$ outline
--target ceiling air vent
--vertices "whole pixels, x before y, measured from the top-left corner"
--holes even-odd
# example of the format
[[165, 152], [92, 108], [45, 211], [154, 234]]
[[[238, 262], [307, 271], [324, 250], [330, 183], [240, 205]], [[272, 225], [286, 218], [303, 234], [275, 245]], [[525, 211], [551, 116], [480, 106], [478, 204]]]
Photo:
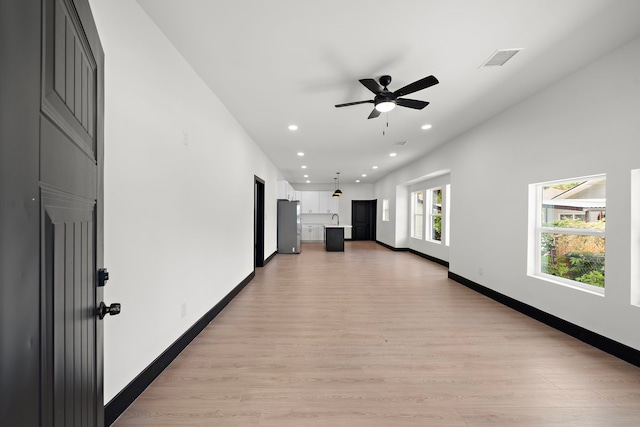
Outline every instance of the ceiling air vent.
[[399, 141], [392, 144], [394, 146], [403, 146], [408, 142], [406, 141]]
[[510, 49], [499, 49], [494, 52], [479, 68], [488, 67], [502, 66], [509, 60], [517, 53], [523, 49], [521, 48], [514, 48]]

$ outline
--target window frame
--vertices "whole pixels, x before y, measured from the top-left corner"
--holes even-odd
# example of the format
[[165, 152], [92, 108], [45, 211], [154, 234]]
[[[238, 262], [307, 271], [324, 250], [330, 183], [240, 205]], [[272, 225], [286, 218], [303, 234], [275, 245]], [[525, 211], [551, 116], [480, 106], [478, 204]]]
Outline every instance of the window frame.
[[386, 222], [390, 221], [390, 208], [389, 199], [383, 199], [382, 208], [382, 222]]
[[445, 185], [444, 202], [444, 209], [445, 215], [444, 222], [444, 226], [445, 246], [450, 247], [450, 203], [451, 187], [450, 183]]
[[[426, 190], [427, 196], [425, 202], [425, 210], [428, 205], [429, 207], [429, 211], [425, 216], [425, 220], [429, 222], [425, 225], [425, 233], [427, 233], [424, 240], [431, 242], [431, 243], [442, 244], [443, 236], [444, 232], [443, 228], [443, 217], [442, 213], [444, 208], [445, 195], [443, 191], [443, 186], [431, 188]], [[440, 191], [441, 201], [441, 209], [439, 214], [434, 214], [432, 208], [434, 204], [433, 197], [435, 191]], [[433, 226], [435, 217], [439, 217], [441, 222], [441, 232], [440, 240], [433, 239]]]
[[[426, 207], [425, 202], [425, 190], [419, 190], [417, 191], [411, 192], [411, 238], [419, 239], [420, 240], [424, 240], [425, 224], [425, 211]], [[416, 208], [418, 201], [418, 194], [422, 194], [422, 203], [423, 205], [421, 214], [416, 213]], [[418, 216], [420, 217], [421, 231], [420, 236], [416, 236], [416, 220]]]
[[[530, 184], [530, 204], [533, 200], [533, 206], [530, 206], [530, 216], [533, 211], [533, 221], [530, 220], [531, 228], [529, 249], [533, 255], [533, 268], [531, 268], [531, 257], [529, 257], [529, 262], [528, 275], [545, 281], [592, 293], [604, 297], [606, 284], [602, 288], [589, 284], [553, 275], [542, 271], [542, 237], [544, 233], [572, 235], [596, 236], [605, 238], [605, 266], [606, 264], [606, 228], [602, 230], [582, 228], [567, 228], [543, 226], [542, 210], [543, 202], [543, 188], [547, 186], [555, 185], [579, 181], [587, 181], [602, 178], [604, 177], [606, 182], [606, 174], [585, 176]], [[606, 197], [604, 210], [606, 211]]]

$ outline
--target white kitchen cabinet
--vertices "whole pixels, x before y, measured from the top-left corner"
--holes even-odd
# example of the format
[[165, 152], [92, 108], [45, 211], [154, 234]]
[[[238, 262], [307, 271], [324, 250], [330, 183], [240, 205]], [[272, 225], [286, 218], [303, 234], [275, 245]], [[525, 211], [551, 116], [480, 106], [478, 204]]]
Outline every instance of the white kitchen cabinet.
[[338, 199], [334, 199], [332, 196], [333, 192], [329, 191], [300, 191], [301, 209], [301, 213], [306, 214], [312, 213], [317, 214], [329, 214], [338, 213]]
[[318, 213], [338, 213], [338, 198], [332, 198], [333, 192], [329, 191], [319, 191], [319, 208]]
[[301, 191], [301, 213], [319, 213], [319, 192], [315, 191]]
[[287, 181], [281, 180], [277, 182], [277, 199], [295, 200], [299, 200], [295, 198], [295, 190]]
[[318, 241], [323, 241], [323, 233], [324, 229], [321, 225], [313, 224], [303, 224], [301, 232], [301, 240], [309, 242]]
[[287, 189], [287, 200], [294, 200], [293, 195], [294, 197], [294, 191], [292, 186], [287, 181], [286, 191]]

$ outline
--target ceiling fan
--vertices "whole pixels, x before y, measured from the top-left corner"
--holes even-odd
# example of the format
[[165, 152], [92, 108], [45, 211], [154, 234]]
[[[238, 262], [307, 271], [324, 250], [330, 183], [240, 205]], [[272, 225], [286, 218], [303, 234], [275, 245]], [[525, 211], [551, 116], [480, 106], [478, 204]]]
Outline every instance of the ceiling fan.
[[373, 100], [359, 101], [335, 105], [336, 108], [367, 103], [373, 103], [375, 107], [368, 117], [370, 119], [378, 117], [381, 113], [390, 111], [397, 105], [420, 110], [427, 106], [429, 102], [418, 100], [403, 98], [399, 97], [406, 95], [422, 90], [439, 83], [439, 81], [432, 75], [414, 82], [399, 89], [394, 92], [389, 91], [387, 87], [391, 82], [392, 78], [388, 75], [384, 75], [379, 78], [379, 83], [372, 79], [359, 79], [360, 83], [376, 95]]

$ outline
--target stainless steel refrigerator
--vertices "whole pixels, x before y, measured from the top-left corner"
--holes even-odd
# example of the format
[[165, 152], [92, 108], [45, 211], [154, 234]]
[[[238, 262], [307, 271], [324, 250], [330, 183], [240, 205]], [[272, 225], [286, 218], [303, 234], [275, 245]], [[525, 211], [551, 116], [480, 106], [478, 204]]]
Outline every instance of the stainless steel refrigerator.
[[282, 254], [295, 253], [300, 253], [301, 232], [300, 213], [300, 201], [294, 201], [284, 200], [278, 199], [277, 213], [278, 217], [277, 222], [277, 245], [278, 253]]

